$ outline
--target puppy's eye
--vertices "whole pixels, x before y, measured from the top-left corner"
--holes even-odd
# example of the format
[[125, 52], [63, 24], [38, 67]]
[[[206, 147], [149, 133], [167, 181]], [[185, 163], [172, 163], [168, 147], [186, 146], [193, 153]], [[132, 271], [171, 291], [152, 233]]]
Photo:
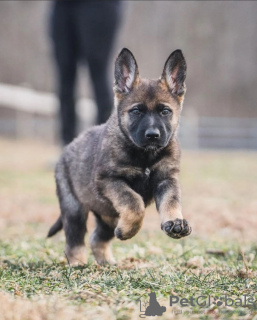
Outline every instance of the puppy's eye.
[[161, 115], [166, 116], [171, 114], [172, 112], [170, 109], [166, 108], [165, 108], [161, 111]]
[[134, 115], [141, 115], [142, 112], [138, 109], [140, 108], [135, 107], [137, 108], [133, 108], [130, 112]]

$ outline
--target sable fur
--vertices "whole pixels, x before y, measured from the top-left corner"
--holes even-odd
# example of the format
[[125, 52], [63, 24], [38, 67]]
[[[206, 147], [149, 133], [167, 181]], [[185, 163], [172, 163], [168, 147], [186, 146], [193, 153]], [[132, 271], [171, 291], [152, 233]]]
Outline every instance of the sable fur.
[[128, 49], [123, 49], [116, 60], [114, 89], [115, 109], [107, 122], [100, 126], [95, 126], [83, 133], [65, 148], [56, 167], [55, 176], [61, 212], [61, 216], [49, 231], [49, 236], [53, 235], [63, 227], [66, 235], [66, 253], [71, 264], [86, 263], [86, 258], [84, 240], [88, 212], [92, 211], [96, 217], [96, 228], [90, 239], [91, 246], [94, 256], [99, 264], [114, 262], [110, 247], [110, 240], [115, 236], [122, 240], [128, 239], [134, 236], [141, 227], [146, 207], [154, 200], [161, 219], [161, 227], [167, 235], [176, 238], [180, 238], [191, 233], [191, 229], [182, 215], [180, 200], [181, 196], [178, 178], [180, 159], [180, 150], [177, 138], [177, 131], [185, 90], [186, 62], [181, 51], [177, 50], [171, 54], [165, 64], [161, 78], [157, 80], [140, 79], [136, 59]]

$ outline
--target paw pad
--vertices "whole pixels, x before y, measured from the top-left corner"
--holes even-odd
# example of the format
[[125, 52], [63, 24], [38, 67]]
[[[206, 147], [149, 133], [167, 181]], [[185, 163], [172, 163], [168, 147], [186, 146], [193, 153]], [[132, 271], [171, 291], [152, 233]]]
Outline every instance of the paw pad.
[[167, 235], [173, 238], [178, 239], [182, 237], [184, 237], [190, 234], [192, 230], [192, 229], [188, 224], [188, 222], [184, 219], [176, 219], [173, 221], [168, 221], [161, 225], [161, 229], [164, 230]]

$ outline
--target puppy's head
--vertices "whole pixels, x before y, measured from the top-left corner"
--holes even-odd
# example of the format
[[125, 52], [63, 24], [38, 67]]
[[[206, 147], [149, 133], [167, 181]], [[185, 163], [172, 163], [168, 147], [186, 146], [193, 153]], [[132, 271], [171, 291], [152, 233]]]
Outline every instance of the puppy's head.
[[166, 61], [162, 75], [158, 80], [140, 79], [137, 63], [132, 53], [127, 49], [123, 49], [116, 60], [115, 67], [115, 81], [114, 85], [115, 101], [115, 105], [117, 109], [120, 128], [127, 137], [138, 147], [148, 151], [161, 149], [167, 146], [170, 140], [175, 133], [178, 125], [179, 117], [182, 108], [183, 100], [186, 89], [184, 81], [186, 76], [186, 62], [181, 50], [177, 50], [172, 53]]

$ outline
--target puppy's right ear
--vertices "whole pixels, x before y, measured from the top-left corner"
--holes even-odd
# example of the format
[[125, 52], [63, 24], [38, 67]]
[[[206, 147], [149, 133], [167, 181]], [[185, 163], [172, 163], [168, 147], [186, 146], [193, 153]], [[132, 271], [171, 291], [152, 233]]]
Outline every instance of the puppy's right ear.
[[127, 93], [131, 91], [132, 88], [139, 76], [138, 67], [135, 59], [131, 51], [126, 48], [123, 48], [116, 60], [115, 64], [115, 68], [114, 77], [115, 75], [114, 90], [116, 92], [123, 93]]

